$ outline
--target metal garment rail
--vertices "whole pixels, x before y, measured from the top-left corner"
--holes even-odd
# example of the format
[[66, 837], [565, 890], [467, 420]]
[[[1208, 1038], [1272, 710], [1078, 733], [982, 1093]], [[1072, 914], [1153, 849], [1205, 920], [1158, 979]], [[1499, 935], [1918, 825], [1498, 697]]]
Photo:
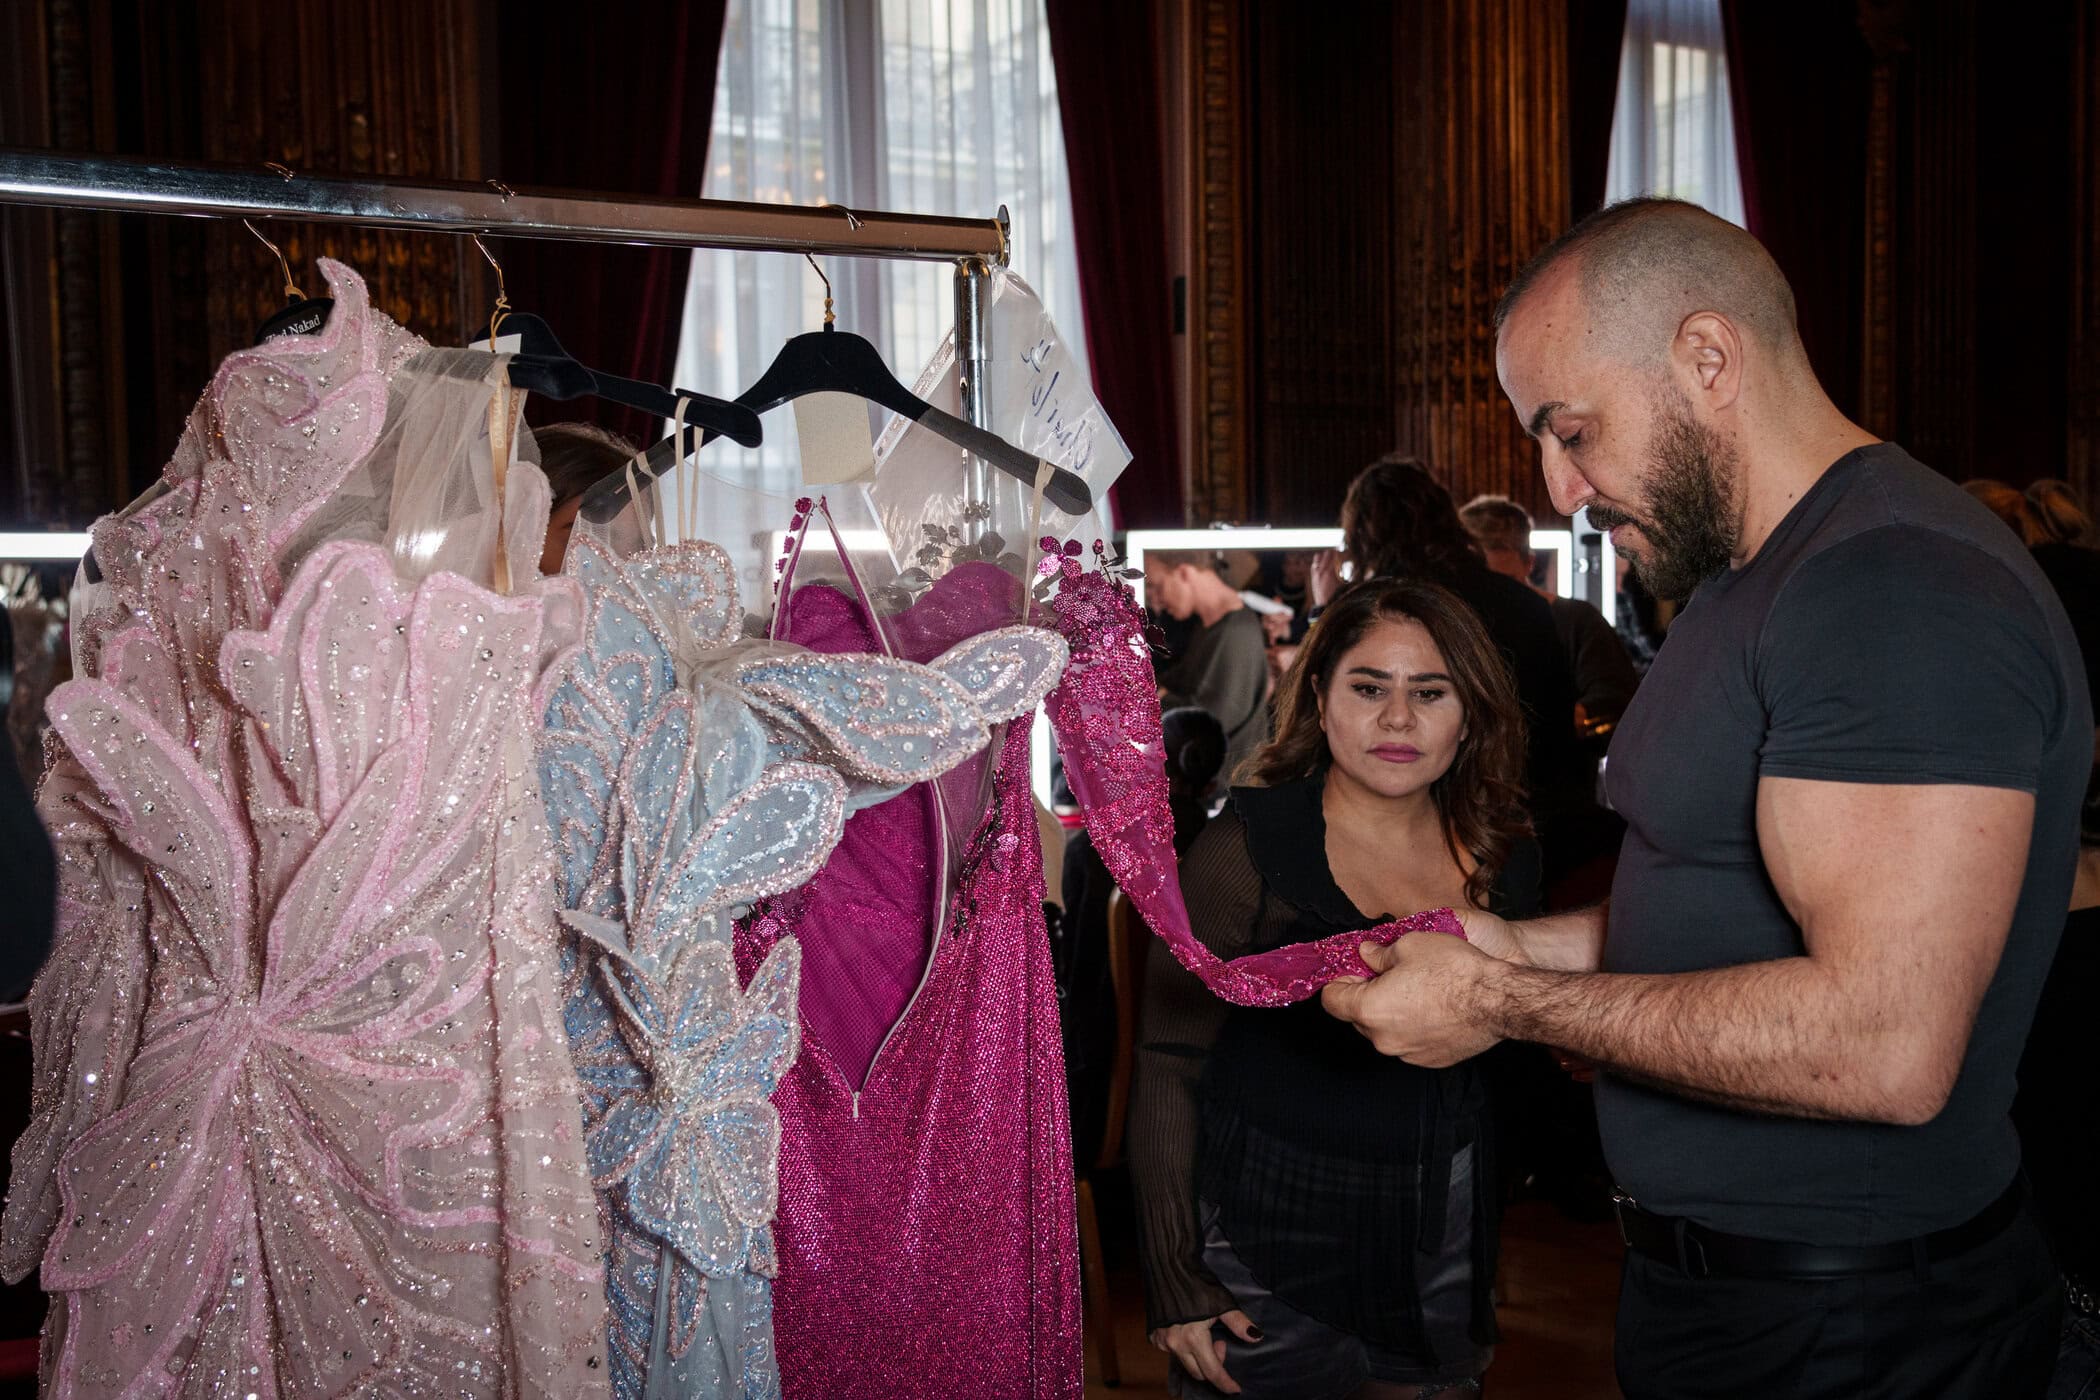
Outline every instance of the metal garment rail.
[[[991, 359], [983, 313], [989, 290], [990, 267], [1008, 261], [1008, 218], [1003, 206], [994, 220], [707, 200], [683, 200], [515, 190], [500, 183], [403, 182], [357, 177], [315, 176], [283, 169], [162, 161], [0, 147], [0, 204], [181, 216], [280, 218], [377, 228], [500, 235], [571, 241], [928, 261], [954, 261], [955, 334], [965, 419], [985, 428], [981, 367]], [[970, 500], [986, 500], [986, 467], [972, 459]]]

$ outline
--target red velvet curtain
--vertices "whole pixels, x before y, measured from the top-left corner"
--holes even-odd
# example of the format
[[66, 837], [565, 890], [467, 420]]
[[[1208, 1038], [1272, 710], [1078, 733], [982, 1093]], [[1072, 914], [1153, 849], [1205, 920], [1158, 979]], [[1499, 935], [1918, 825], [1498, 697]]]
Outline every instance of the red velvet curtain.
[[1721, 0], [1738, 152], [1749, 230], [1763, 242], [1794, 287], [1803, 342], [1819, 378], [1838, 406], [1856, 417], [1860, 406], [1864, 293], [1866, 151], [1872, 56], [1858, 28], [1854, 6], [1822, 0]]
[[[524, 20], [500, 25], [500, 67], [485, 80], [495, 92], [500, 122], [499, 177], [512, 186], [696, 198], [702, 185], [727, 0], [601, 0], [556, 28]], [[511, 304], [542, 315], [569, 352], [587, 365], [629, 377], [668, 385], [676, 353], [691, 253], [681, 250], [507, 239], [491, 245], [504, 267]], [[533, 421], [591, 420], [645, 442], [658, 435], [658, 422], [641, 412], [592, 399], [558, 402], [534, 400]]]
[[1132, 527], [1180, 527], [1184, 508], [1172, 372], [1172, 291], [1168, 274], [1165, 216], [1166, 182], [1159, 115], [1160, 79], [1153, 7], [1128, 0], [1047, 0], [1046, 7], [1070, 180], [1088, 358], [1098, 397], [1134, 457], [1113, 493], [1120, 523]]
[[1599, 209], [1604, 202], [1628, 0], [1568, 0], [1568, 66], [1571, 221], [1578, 220]]

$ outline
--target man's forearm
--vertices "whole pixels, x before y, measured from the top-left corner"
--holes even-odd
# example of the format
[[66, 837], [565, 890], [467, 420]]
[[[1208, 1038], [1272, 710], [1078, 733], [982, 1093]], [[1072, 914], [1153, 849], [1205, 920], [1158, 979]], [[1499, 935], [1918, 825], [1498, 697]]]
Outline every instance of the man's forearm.
[[1509, 924], [1517, 946], [1513, 960], [1537, 969], [1567, 972], [1593, 972], [1600, 966], [1608, 913], [1608, 902], [1558, 915]]
[[1807, 956], [1685, 974], [1643, 976], [1555, 971], [1536, 966], [1510, 966], [1482, 982], [1480, 1016], [1498, 1035], [1548, 1044], [1596, 1062], [1623, 1077], [1734, 1108], [1792, 1116], [1904, 1123], [1926, 1121], [1938, 1108], [1902, 1070], [1915, 1048], [1902, 1042], [1906, 1029], [1861, 1014], [1833, 976]]

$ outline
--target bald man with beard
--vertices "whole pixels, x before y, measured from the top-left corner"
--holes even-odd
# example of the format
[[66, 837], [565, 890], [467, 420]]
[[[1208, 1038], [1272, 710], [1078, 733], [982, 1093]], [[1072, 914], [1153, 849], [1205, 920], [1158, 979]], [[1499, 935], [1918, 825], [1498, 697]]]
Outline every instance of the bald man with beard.
[[1597, 1110], [1628, 1248], [1616, 1340], [1620, 1383], [1631, 1400], [2042, 1396], [2055, 1358], [2063, 1295], [2022, 1186], [2010, 1108], [2018, 1059], [2068, 904], [2093, 724], [2075, 637], [2049, 584], [2011, 533], [1953, 484], [1846, 419], [1817, 383], [1796, 329], [1792, 290], [1752, 236], [1689, 204], [1643, 199], [1601, 210], [1552, 244], [1516, 279], [1497, 315], [1499, 375], [1562, 513], [1586, 509], [1659, 596], [1690, 597], [1615, 736], [1607, 782], [1629, 831], [1609, 902], [1592, 910], [1515, 924], [1468, 911], [1466, 940], [1420, 935], [1365, 953], [1380, 976], [1329, 986], [1325, 1003], [1387, 1052], [1426, 1066], [1449, 1065], [1508, 1037], [1544, 1043], [1598, 1064]]

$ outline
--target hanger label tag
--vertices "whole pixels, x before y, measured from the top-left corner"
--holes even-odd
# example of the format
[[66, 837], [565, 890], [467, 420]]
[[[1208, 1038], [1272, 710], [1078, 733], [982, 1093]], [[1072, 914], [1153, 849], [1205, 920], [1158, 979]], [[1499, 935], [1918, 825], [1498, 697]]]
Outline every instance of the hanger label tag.
[[875, 465], [867, 402], [850, 394], [825, 392], [806, 395], [793, 401], [804, 486], [836, 485], [872, 476]]
[[509, 354], [514, 355], [520, 352], [523, 336], [516, 334], [499, 335], [492, 348], [486, 335], [469, 344], [466, 348], [479, 351], [487, 351], [498, 354]]

